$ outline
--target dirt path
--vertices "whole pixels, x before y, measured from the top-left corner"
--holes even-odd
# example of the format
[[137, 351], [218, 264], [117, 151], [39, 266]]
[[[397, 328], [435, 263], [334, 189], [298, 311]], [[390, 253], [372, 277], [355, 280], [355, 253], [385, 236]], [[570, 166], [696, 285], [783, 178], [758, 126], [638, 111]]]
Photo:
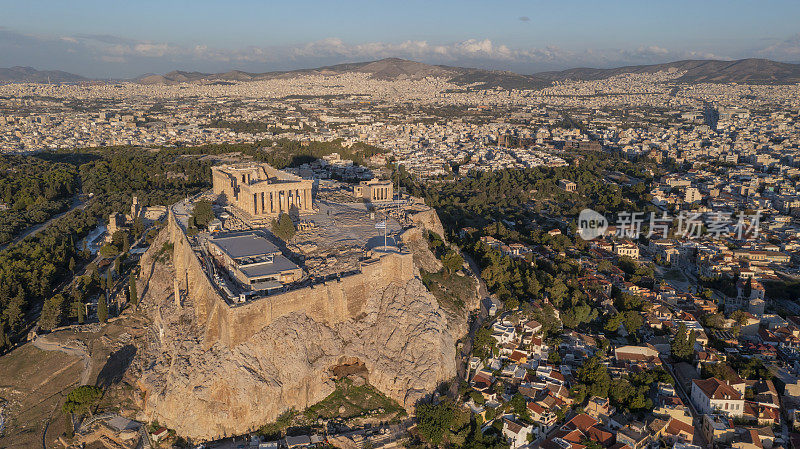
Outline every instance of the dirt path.
[[33, 345], [39, 349], [46, 351], [58, 351], [78, 357], [83, 360], [84, 367], [81, 376], [80, 384], [85, 385], [89, 384], [89, 379], [91, 375], [92, 367], [92, 360], [85, 345], [79, 344], [75, 341], [67, 343], [61, 343], [50, 341], [44, 336], [39, 335], [33, 342]]
[[[92, 361], [87, 349], [83, 344], [74, 340], [67, 343], [61, 343], [50, 341], [46, 337], [39, 335], [32, 343], [37, 348], [44, 351], [59, 351], [77, 357], [84, 362], [79, 385], [87, 385], [92, 371]], [[42, 432], [42, 445], [43, 449], [47, 449], [46, 438], [50, 424], [59, 409], [57, 405], [44, 424]], [[75, 361], [51, 376], [51, 378], [78, 362]], [[49, 379], [43, 382], [40, 386], [49, 381]]]

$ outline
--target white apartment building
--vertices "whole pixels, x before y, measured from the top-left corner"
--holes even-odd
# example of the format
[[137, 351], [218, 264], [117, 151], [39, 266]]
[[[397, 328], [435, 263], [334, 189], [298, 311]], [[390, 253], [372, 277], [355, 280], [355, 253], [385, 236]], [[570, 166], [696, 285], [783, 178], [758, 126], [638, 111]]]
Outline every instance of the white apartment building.
[[695, 379], [692, 384], [691, 397], [693, 403], [701, 413], [708, 414], [721, 413], [733, 417], [743, 416], [744, 400], [741, 394], [735, 389], [726, 383], [716, 378], [710, 378], [708, 379]]

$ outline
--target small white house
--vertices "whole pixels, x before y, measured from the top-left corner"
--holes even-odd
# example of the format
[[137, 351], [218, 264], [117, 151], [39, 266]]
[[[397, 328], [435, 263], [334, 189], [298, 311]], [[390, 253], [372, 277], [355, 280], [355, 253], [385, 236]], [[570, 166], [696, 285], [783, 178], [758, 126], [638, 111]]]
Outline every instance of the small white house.
[[508, 417], [503, 417], [503, 425], [502, 434], [506, 439], [512, 449], [519, 448], [528, 444], [528, 436], [533, 433], [533, 425], [524, 425]]

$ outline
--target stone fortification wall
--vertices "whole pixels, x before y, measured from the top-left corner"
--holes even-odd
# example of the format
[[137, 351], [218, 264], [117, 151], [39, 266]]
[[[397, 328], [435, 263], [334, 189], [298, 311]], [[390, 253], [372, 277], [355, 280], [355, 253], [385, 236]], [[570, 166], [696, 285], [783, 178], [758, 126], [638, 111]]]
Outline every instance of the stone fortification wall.
[[361, 272], [323, 283], [270, 296], [239, 305], [229, 305], [218, 292], [204, 270], [184, 231], [171, 212], [168, 219], [170, 239], [174, 246], [173, 260], [180, 289], [190, 298], [197, 320], [205, 327], [205, 344], [209, 347], [219, 340], [231, 348], [243, 342], [278, 318], [296, 312], [302, 312], [315, 321], [329, 325], [333, 325], [357, 316], [362, 312], [368, 293], [392, 283], [404, 283], [414, 278], [416, 269], [410, 252], [390, 253], [361, 263]]

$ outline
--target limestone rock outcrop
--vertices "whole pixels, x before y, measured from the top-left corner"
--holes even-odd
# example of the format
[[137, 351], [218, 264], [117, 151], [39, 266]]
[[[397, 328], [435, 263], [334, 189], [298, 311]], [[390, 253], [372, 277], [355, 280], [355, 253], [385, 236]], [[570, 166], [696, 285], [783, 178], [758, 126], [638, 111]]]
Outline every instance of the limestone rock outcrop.
[[444, 238], [445, 234], [442, 224], [435, 210], [426, 206], [422, 206], [418, 212], [410, 214], [410, 217], [417, 227], [433, 232]]
[[138, 353], [135, 365], [144, 395], [143, 409], [147, 418], [161, 423], [194, 440], [205, 440], [248, 432], [276, 419], [284, 411], [291, 409], [301, 410], [323, 399], [334, 390], [334, 369], [344, 364], [363, 364], [370, 384], [411, 411], [418, 400], [433, 391], [440, 383], [456, 376], [456, 342], [466, 328], [466, 312], [460, 317], [445, 312], [416, 276], [401, 282], [392, 282], [364, 294], [366, 298], [357, 315], [336, 323], [317, 321], [300, 310], [276, 318], [263, 328], [253, 330], [250, 337], [232, 346], [219, 340], [209, 345], [203, 326], [192, 310], [192, 297], [185, 298], [182, 307], [175, 303], [171, 287], [175, 274], [172, 264], [157, 252], [169, 238], [163, 231], [142, 260], [141, 276], [142, 307], [152, 321], [144, 347]]
[[419, 227], [414, 227], [404, 232], [401, 236], [403, 244], [411, 249], [413, 256], [414, 264], [421, 269], [430, 272], [437, 272], [442, 268], [442, 264], [428, 249], [428, 242], [423, 233], [423, 229]]

